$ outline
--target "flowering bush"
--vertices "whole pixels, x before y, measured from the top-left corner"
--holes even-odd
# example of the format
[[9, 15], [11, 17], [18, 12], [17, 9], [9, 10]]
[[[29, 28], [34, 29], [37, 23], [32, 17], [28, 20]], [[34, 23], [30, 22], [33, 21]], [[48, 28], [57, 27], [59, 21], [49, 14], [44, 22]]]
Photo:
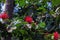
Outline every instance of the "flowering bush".
[[[24, 2], [25, 0], [21, 0], [21, 1], [19, 1], [20, 3], [19, 3], [19, 6], [22, 6], [22, 9], [21, 9], [22, 11], [21, 11], [21, 15], [22, 13], [27, 13], [26, 11], [29, 9], [30, 10], [29, 7], [32, 8], [33, 14], [32, 16], [26, 16], [26, 14], [25, 15], [19, 16], [17, 15], [17, 18], [15, 18], [13, 17], [13, 19], [8, 21], [12, 21], [8, 24], [5, 23], [7, 27], [7, 32], [12, 34], [12, 37], [16, 37], [16, 38], [19, 38], [20, 40], [57, 40], [58, 39], [58, 33], [57, 32], [54, 32], [50, 34], [45, 34], [45, 30], [44, 29], [46, 27], [47, 24], [46, 23], [48, 22], [49, 25], [49, 22], [52, 22], [50, 20], [54, 19], [53, 22], [56, 19], [56, 17], [51, 19], [49, 18], [49, 20], [46, 22], [46, 20], [47, 18], [45, 18], [45, 13], [48, 12], [48, 14], [51, 14], [52, 15], [53, 14], [53, 16], [56, 16], [54, 15], [55, 12], [54, 11], [50, 11], [45, 8], [45, 4], [42, 2], [41, 5], [36, 6], [36, 3], [34, 2], [35, 4], [33, 4], [33, 1], [31, 0], [31, 2], [27, 6], [25, 6], [26, 5], [25, 2]], [[3, 18], [3, 21], [5, 21], [4, 19], [8, 19], [9, 17], [8, 14], [6, 12], [0, 14], [0, 18], [2, 18], [2, 19], [0, 19], [1, 22]], [[30, 4], [33, 4], [33, 9], [32, 6], [30, 7]], [[53, 27], [57, 25], [55, 25], [52, 23], [52, 25], [54, 25]], [[33, 21], [33, 16], [35, 17]], [[39, 15], [38, 20], [37, 17]], [[37, 19], [36, 21], [34, 21], [35, 19]], [[24, 8], [27, 7], [27, 9]], [[35, 12], [38, 12], [35, 14]], [[18, 0], [16, 0], [18, 2]], [[23, 7], [24, 5], [25, 7]], [[40, 22], [42, 20], [42, 22]], [[50, 27], [50, 25], [48, 27]], [[40, 3], [37, 3], [40, 4]], [[41, 19], [40, 16], [41, 16]], [[6, 36], [7, 36], [7, 33]], [[30, 12], [32, 12], [30, 11]], [[30, 13], [28, 12], [28, 13]], [[42, 14], [40, 15], [40, 14]], [[42, 17], [42, 16], [44, 16]], [[37, 21], [39, 21], [37, 22]], [[52, 29], [54, 29], [52, 28]], [[54, 31], [56, 31], [54, 30]], [[22, 1], [23, 1], [23, 2]], [[22, 3], [22, 4], [21, 3]], [[21, 4], [21, 5], [20, 5]], [[28, 6], [28, 7], [27, 6]], [[20, 11], [20, 10], [19, 11]], [[33, 11], [34, 10], [34, 11]], [[20, 14], [20, 13], [19, 13]], [[7, 20], [6, 20], [7, 21]], [[52, 26], [51, 26], [52, 27]], [[53, 31], [53, 30], [52, 30]], [[54, 33], [54, 34], [53, 33]]]

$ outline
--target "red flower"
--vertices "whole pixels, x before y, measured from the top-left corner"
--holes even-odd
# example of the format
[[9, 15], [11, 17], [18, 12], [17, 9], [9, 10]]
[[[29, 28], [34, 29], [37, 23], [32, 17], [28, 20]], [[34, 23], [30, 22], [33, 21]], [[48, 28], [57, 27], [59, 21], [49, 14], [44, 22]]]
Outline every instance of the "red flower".
[[28, 16], [26, 16], [25, 19], [26, 22], [31, 23], [32, 23], [33, 20], [32, 17]]
[[54, 32], [54, 40], [58, 40], [58, 32]]
[[5, 12], [0, 14], [0, 18], [5, 19], [9, 18], [7, 13]]

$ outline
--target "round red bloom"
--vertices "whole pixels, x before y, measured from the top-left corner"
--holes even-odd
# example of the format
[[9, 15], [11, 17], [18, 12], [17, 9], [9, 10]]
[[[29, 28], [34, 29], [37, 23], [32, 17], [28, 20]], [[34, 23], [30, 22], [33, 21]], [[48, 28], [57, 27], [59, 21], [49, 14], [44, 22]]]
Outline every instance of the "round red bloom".
[[26, 22], [31, 23], [32, 23], [33, 19], [32, 17], [28, 16], [26, 16], [25, 19]]
[[5, 19], [9, 18], [7, 13], [5, 12], [0, 14], [0, 18]]
[[54, 32], [54, 40], [58, 40], [58, 34], [59, 36], [58, 32]]

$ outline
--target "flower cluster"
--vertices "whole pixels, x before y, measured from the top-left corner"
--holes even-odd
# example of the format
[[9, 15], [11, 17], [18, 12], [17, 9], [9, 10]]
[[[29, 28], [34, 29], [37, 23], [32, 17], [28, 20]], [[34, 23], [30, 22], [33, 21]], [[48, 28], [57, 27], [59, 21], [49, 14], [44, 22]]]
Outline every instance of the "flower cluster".
[[54, 40], [58, 40], [58, 36], [59, 36], [58, 32], [54, 32]]
[[32, 23], [33, 19], [32, 17], [28, 16], [26, 16], [24, 20], [29, 23]]
[[7, 13], [5, 12], [4, 12], [0, 14], [0, 18], [5, 19], [9, 18]]

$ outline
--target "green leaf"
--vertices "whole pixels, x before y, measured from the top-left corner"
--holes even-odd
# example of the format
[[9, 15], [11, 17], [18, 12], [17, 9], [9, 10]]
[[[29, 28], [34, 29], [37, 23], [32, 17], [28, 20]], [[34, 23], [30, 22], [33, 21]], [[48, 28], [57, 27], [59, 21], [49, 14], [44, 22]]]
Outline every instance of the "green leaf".
[[45, 28], [46, 25], [45, 22], [40, 22], [39, 25], [40, 28]]
[[19, 6], [24, 6], [26, 4], [25, 1], [26, 0], [20, 0], [19, 2]]
[[21, 31], [22, 35], [28, 35], [28, 32], [26, 30], [22, 30], [21, 28], [20, 33]]

